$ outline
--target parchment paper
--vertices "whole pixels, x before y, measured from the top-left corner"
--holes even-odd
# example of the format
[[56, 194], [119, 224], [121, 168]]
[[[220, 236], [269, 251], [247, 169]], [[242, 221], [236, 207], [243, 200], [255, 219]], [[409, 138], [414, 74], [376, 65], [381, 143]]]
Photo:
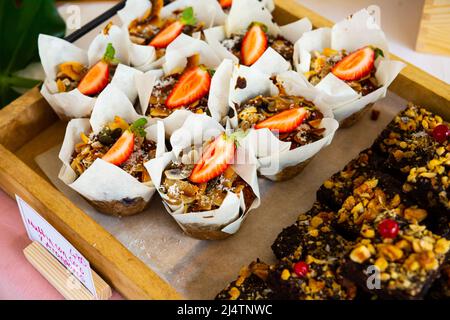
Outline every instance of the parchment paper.
[[382, 112], [378, 121], [372, 121], [368, 114], [352, 128], [338, 130], [332, 144], [321, 151], [299, 176], [289, 181], [276, 183], [260, 178], [261, 206], [250, 214], [239, 232], [227, 240], [219, 241], [201, 241], [186, 237], [164, 208], [158, 195], [153, 198], [151, 208], [138, 216], [119, 219], [99, 214], [78, 195], [56, 177], [61, 165], [57, 157], [60, 145], [37, 157], [37, 163], [55, 185], [60, 190], [74, 203], [118, 239], [135, 255], [167, 281], [188, 299], [211, 299], [230, 282], [236, 278], [241, 267], [258, 257], [267, 262], [275, 262], [270, 246], [280, 231], [295, 221], [298, 214], [309, 209], [315, 200], [315, 193], [323, 181], [339, 170], [349, 161], [365, 148], [370, 146], [376, 137], [394, 116], [398, 112], [406, 106], [406, 101], [390, 93], [386, 98], [376, 103], [374, 107]]

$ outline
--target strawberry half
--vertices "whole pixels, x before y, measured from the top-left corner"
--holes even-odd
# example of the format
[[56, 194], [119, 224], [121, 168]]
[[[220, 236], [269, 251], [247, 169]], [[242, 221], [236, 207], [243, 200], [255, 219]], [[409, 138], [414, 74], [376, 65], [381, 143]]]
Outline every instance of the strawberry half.
[[224, 134], [222, 134], [215, 139], [212, 143], [207, 146], [200, 160], [195, 166], [189, 178], [190, 181], [194, 183], [204, 183], [219, 176], [227, 169], [234, 159], [236, 147], [235, 144], [235, 139], [228, 137]]
[[286, 110], [278, 114], [264, 120], [255, 125], [255, 129], [267, 128], [270, 130], [276, 130], [280, 133], [287, 133], [291, 132], [301, 125], [306, 117], [307, 113], [306, 108], [295, 108]]
[[151, 41], [149, 45], [159, 49], [165, 48], [179, 36], [182, 32], [185, 26], [190, 25], [195, 25], [197, 22], [195, 17], [194, 12], [192, 7], [188, 7], [183, 11], [180, 19], [172, 23], [157, 34]]
[[108, 84], [109, 80], [109, 65], [106, 61], [101, 60], [92, 67], [82, 79], [78, 85], [78, 89], [82, 94], [90, 96], [95, 95], [102, 91]]
[[208, 70], [200, 65], [196, 67], [192, 68], [185, 71], [169, 95], [166, 101], [166, 107], [170, 109], [176, 108], [188, 105], [203, 98], [209, 91], [211, 83], [211, 76]]
[[118, 166], [125, 162], [129, 158], [133, 151], [134, 147], [134, 143], [135, 137], [134, 133], [128, 130], [125, 130], [120, 137], [106, 154], [101, 158], [105, 161]]
[[345, 57], [335, 65], [332, 69], [332, 73], [337, 77], [342, 80], [347, 81], [351, 81], [358, 80], [370, 74], [370, 73], [374, 67], [375, 55], [375, 51], [370, 47], [364, 47], [352, 53]]
[[263, 54], [266, 50], [268, 46], [268, 39], [266, 33], [266, 28], [263, 24], [257, 23], [252, 23], [249, 29], [245, 35], [242, 42], [241, 49], [241, 60], [244, 65], [250, 66], [256, 62]]
[[220, 0], [219, 2], [222, 8], [226, 9], [227, 8], [231, 7], [233, 0]]

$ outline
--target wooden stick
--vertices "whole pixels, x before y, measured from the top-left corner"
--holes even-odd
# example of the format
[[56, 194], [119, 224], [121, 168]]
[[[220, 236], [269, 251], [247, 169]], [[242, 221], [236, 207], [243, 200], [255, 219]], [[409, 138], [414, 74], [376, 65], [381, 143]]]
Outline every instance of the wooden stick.
[[[94, 300], [95, 298], [83, 284], [71, 274], [69, 270], [64, 267], [61, 263], [38, 242], [35, 241], [28, 246], [23, 251], [26, 258], [44, 277], [48, 281], [68, 300]], [[112, 294], [111, 287], [92, 270], [94, 284], [97, 292], [97, 300], [108, 300]]]

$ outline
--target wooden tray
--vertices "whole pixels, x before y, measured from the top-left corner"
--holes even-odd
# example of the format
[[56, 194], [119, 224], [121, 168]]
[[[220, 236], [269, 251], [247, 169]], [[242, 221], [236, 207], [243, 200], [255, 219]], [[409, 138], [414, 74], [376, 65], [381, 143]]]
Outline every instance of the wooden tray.
[[[118, 291], [125, 297], [131, 299], [178, 299], [182, 297], [174, 288], [143, 263], [102, 227], [72, 203], [50, 183], [34, 161], [35, 157], [62, 142], [66, 124], [59, 121], [54, 113], [40, 94], [36, 87], [0, 111], [0, 187], [13, 197], [16, 193], [37, 210], [83, 254], [89, 259], [93, 268]], [[403, 98], [424, 106], [450, 120], [450, 86], [407, 62], [407, 66], [390, 87], [391, 91]], [[285, 24], [306, 16], [313, 22], [314, 27], [324, 27], [333, 25], [330, 21], [291, 0], [276, 0], [275, 20], [280, 24]], [[393, 55], [393, 59], [402, 60]]]

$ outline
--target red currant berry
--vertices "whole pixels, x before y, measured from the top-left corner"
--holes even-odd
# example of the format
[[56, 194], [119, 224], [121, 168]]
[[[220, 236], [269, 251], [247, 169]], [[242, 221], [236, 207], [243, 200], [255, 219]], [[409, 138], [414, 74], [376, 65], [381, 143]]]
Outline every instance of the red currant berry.
[[437, 142], [442, 143], [446, 141], [450, 136], [450, 129], [444, 124], [439, 124], [441, 125], [436, 126], [432, 132], [432, 135], [433, 137]]
[[293, 269], [296, 275], [300, 277], [302, 277], [306, 276], [309, 271], [309, 267], [307, 263], [302, 261], [295, 263]]
[[383, 238], [394, 239], [397, 235], [399, 231], [399, 227], [397, 222], [393, 220], [389, 219], [384, 219], [378, 226], [378, 230], [380, 234]]

